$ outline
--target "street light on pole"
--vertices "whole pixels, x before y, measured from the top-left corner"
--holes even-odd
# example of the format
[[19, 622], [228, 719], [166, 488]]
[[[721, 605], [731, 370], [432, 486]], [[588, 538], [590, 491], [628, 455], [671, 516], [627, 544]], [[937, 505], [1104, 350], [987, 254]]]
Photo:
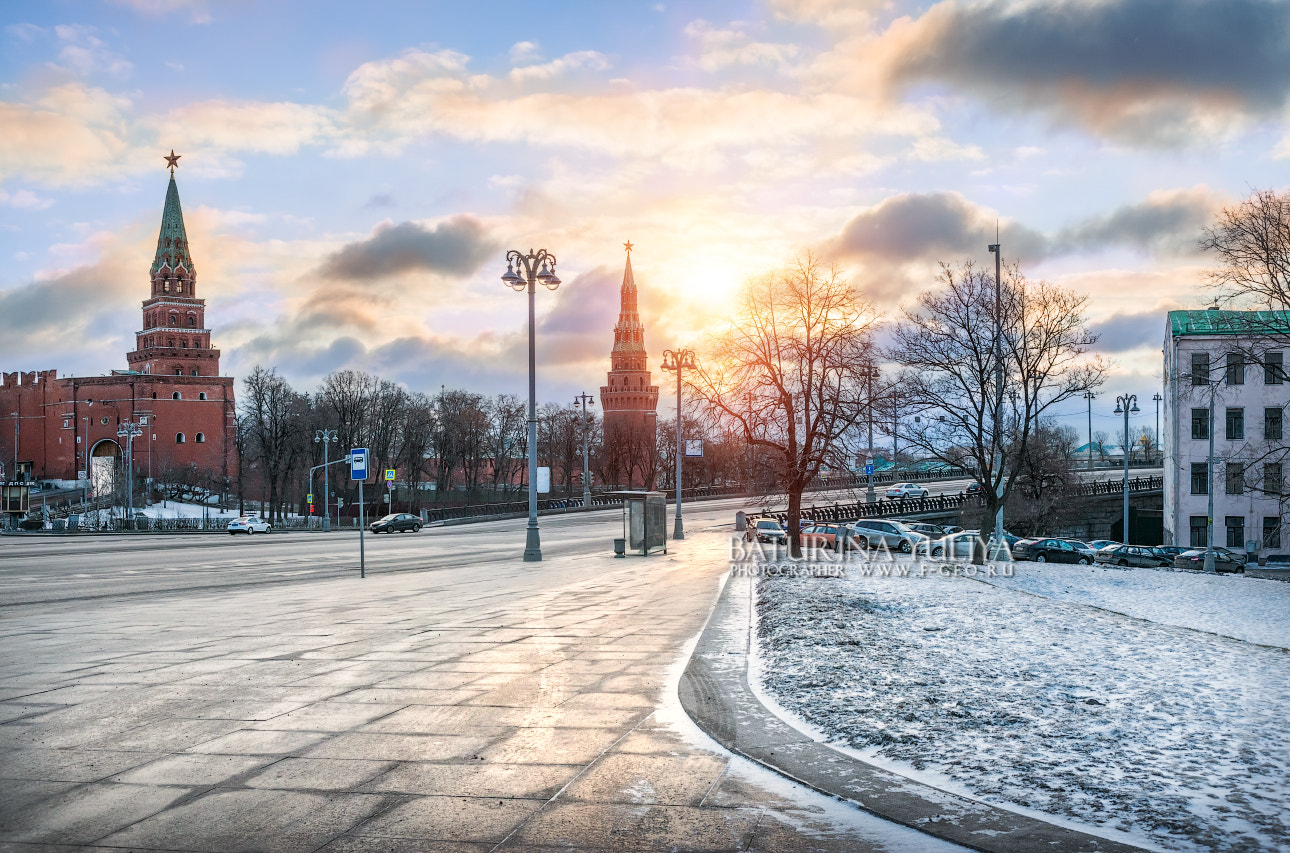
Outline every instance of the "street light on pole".
[[1156, 392], [1152, 398], [1155, 403], [1155, 430], [1154, 442], [1157, 448], [1157, 454], [1162, 445], [1159, 430], [1160, 404], [1164, 398], [1159, 392]]
[[682, 375], [684, 369], [694, 369], [696, 365], [693, 350], [686, 348], [675, 351], [665, 349], [661, 368], [666, 371], [675, 371], [677, 380], [676, 445], [676, 503], [673, 537], [676, 541], [685, 539], [682, 515], [682, 466], [684, 451], [682, 432]]
[[507, 252], [508, 269], [502, 277], [503, 282], [517, 292], [528, 292], [528, 354], [529, 376], [528, 447], [528, 471], [529, 515], [523, 561], [534, 562], [542, 560], [537, 513], [537, 425], [535, 379], [536, 371], [535, 346], [535, 300], [536, 284], [540, 283], [549, 290], [555, 291], [562, 282], [555, 274], [556, 257], [545, 249], [536, 251], [530, 250], [527, 255], [515, 249]]
[[591, 429], [591, 421], [590, 406], [594, 404], [594, 398], [584, 393], [575, 396], [574, 407], [581, 410], [581, 420], [580, 427], [582, 439], [583, 471], [583, 509], [591, 507], [591, 485], [589, 465], [589, 441]]
[[1093, 467], [1093, 461], [1092, 452], [1093, 454], [1091, 423], [1091, 402], [1097, 396], [1092, 391], [1086, 390], [1083, 395], [1087, 402], [1088, 406], [1088, 423], [1087, 466], [1090, 471]]
[[1123, 462], [1123, 518], [1122, 531], [1125, 545], [1130, 545], [1129, 502], [1128, 475], [1129, 471], [1128, 458], [1129, 433], [1128, 419], [1130, 413], [1137, 414], [1140, 410], [1136, 403], [1136, 394], [1131, 394], [1117, 396], [1115, 414], [1123, 414], [1124, 420], [1124, 439], [1122, 448]]
[[[988, 244], [988, 251], [995, 255], [995, 325], [994, 348], [996, 379], [996, 394], [993, 429], [994, 434], [995, 456], [997, 467], [994, 473], [997, 483], [995, 495], [1001, 501], [1003, 485], [1003, 473], [1002, 435], [1000, 429], [1000, 422], [1002, 414], [1002, 400], [1004, 392], [1004, 381], [1002, 339], [1001, 243]], [[996, 513], [995, 528], [996, 541], [1003, 542], [1003, 511], [1001, 503]]]
[[329, 462], [329, 444], [338, 440], [337, 430], [331, 429], [316, 430], [315, 443], [322, 443], [324, 447], [324, 499], [323, 532], [330, 532], [330, 527], [329, 478], [327, 466]]
[[127, 475], [128, 497], [128, 512], [127, 517], [129, 521], [128, 527], [133, 530], [134, 524], [133, 501], [133, 470], [132, 466], [133, 450], [133, 440], [135, 436], [142, 434], [142, 425], [126, 419], [119, 427], [116, 435], [126, 439]]
[[879, 375], [879, 368], [871, 362], [866, 362], [861, 368], [861, 375], [866, 379], [868, 426], [868, 431], [865, 469], [867, 480], [866, 501], [871, 504], [875, 502], [874, 474], [873, 433], [874, 428], [873, 407], [873, 382]]

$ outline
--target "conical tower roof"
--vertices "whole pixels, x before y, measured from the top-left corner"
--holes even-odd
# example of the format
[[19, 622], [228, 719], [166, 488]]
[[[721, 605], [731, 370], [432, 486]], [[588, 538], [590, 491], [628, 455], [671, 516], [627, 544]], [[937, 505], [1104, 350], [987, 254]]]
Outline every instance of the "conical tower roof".
[[175, 268], [181, 266], [191, 272], [194, 268], [189, 252], [188, 243], [176, 181], [172, 172], [166, 195], [155, 258], [151, 268], [151, 273], [156, 273], [165, 265]]

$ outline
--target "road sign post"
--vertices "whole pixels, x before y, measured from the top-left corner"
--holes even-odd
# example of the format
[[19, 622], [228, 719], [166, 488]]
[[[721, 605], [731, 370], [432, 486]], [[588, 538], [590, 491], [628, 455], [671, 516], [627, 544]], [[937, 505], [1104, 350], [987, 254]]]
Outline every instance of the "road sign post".
[[356, 448], [351, 451], [350, 463], [351, 467], [351, 479], [358, 481], [359, 495], [359, 512], [358, 516], [360, 539], [360, 578], [365, 578], [364, 505], [363, 486], [368, 474], [368, 448]]

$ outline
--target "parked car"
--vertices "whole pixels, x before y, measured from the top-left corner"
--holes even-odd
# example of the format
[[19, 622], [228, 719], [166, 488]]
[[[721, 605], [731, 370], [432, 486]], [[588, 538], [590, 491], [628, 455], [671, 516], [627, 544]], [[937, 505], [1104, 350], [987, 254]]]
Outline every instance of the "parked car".
[[757, 521], [755, 525], [748, 529], [748, 539], [760, 542], [778, 544], [787, 543], [788, 539], [787, 532], [777, 519], [763, 519]]
[[421, 519], [417, 516], [405, 513], [397, 513], [388, 515], [370, 524], [369, 528], [372, 533], [401, 533], [406, 531], [419, 532], [422, 526]]
[[1192, 549], [1180, 546], [1155, 546], [1155, 550], [1165, 553], [1171, 561], [1180, 554]]
[[1072, 545], [1079, 552], [1088, 558], [1090, 565], [1095, 561], [1096, 551], [1091, 545], [1080, 540], [1072, 539], [1065, 539], [1065, 541]]
[[912, 529], [918, 532], [926, 535], [933, 539], [938, 539], [944, 536], [948, 531], [942, 526], [924, 522], [906, 521], [905, 523]]
[[835, 550], [838, 546], [838, 535], [842, 536], [842, 549], [846, 551], [849, 547], [848, 542], [848, 529], [845, 525], [831, 524], [816, 524], [801, 530], [801, 546], [806, 547], [824, 547]]
[[925, 488], [913, 483], [897, 483], [890, 486], [885, 490], [885, 496], [890, 499], [921, 498], [925, 498], [929, 496], [930, 492]]
[[1118, 546], [1124, 544], [1114, 540], [1104, 539], [1096, 539], [1088, 541], [1088, 544], [1096, 551], [1112, 546]]
[[1166, 553], [1162, 549], [1144, 546], [1117, 545], [1100, 549], [1096, 555], [1096, 562], [1123, 567], [1171, 567], [1173, 562], [1173, 556]]
[[978, 497], [984, 494], [983, 486], [978, 482], [971, 482], [964, 490], [964, 497]]
[[975, 554], [979, 552], [987, 559], [997, 558], [1010, 559], [1009, 554], [994, 554], [987, 551], [988, 544], [981, 541], [978, 531], [959, 530], [953, 533], [948, 534], [939, 541], [943, 549], [942, 554], [949, 559], [971, 560]]
[[910, 554], [916, 550], [936, 556], [943, 556], [944, 547], [938, 542], [933, 543], [930, 537], [913, 529], [909, 525], [893, 520], [869, 519], [859, 519], [850, 526], [850, 533], [865, 547], [876, 548], [884, 545], [888, 548]]
[[243, 533], [250, 535], [256, 532], [272, 533], [272, 525], [258, 516], [241, 516], [229, 522], [226, 529], [230, 534]]
[[1013, 557], [1018, 560], [1029, 560], [1040, 562], [1074, 563], [1087, 565], [1093, 563], [1093, 555], [1086, 550], [1078, 549], [1068, 541], [1053, 538], [1038, 539], [1020, 539], [1012, 548]]
[[[1021, 537], [1009, 533], [1005, 530], [1002, 536], [1010, 551], [1014, 548], [1019, 541], [1021, 541]], [[962, 531], [971, 534], [980, 538], [980, 531], [977, 529]]]
[[[1235, 573], [1244, 571], [1244, 557], [1221, 547], [1214, 547], [1215, 572]], [[1177, 569], [1194, 570], [1204, 570], [1205, 548], [1186, 550], [1174, 558], [1173, 567]]]

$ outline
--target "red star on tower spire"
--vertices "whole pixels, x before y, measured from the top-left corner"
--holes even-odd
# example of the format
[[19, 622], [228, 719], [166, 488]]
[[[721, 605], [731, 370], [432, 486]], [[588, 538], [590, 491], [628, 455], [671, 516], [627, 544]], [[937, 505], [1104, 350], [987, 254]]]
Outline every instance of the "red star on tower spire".
[[176, 155], [172, 149], [169, 156], [163, 155], [163, 159], [167, 161], [172, 177], [177, 164], [177, 162], [183, 155]]

